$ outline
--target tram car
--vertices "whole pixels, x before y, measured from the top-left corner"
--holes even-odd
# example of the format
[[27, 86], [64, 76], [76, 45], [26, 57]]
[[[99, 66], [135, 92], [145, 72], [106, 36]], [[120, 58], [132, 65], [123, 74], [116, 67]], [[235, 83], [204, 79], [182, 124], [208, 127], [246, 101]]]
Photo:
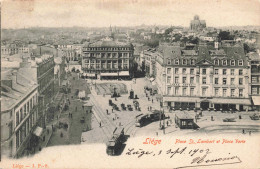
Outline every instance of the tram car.
[[106, 144], [106, 152], [107, 154], [112, 156], [117, 155], [119, 151], [122, 147], [122, 146], [125, 141], [125, 139], [124, 128], [120, 127], [116, 127], [114, 131], [112, 136]]

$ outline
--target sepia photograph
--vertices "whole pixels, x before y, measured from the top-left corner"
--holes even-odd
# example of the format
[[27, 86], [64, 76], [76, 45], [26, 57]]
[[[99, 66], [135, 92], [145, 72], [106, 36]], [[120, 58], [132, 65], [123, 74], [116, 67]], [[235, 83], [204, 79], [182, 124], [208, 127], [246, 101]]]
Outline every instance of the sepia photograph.
[[0, 97], [1, 107], [1, 131], [0, 168], [24, 169], [29, 168], [178, 168], [260, 168], [260, 9], [260, 0], [254, 0], [123, 0], [1, 0], [1, 93]]

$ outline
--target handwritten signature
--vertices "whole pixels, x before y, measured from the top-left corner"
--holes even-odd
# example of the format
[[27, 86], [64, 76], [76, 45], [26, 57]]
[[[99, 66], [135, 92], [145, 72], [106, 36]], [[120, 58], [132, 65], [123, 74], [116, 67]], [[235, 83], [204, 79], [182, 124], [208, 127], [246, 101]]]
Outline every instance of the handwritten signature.
[[231, 155], [230, 152], [227, 156], [223, 157], [211, 158], [209, 156], [212, 152], [208, 149], [192, 149], [188, 150], [188, 147], [183, 147], [181, 148], [180, 147], [173, 149], [169, 149], [165, 151], [161, 150], [155, 151], [149, 151], [142, 149], [128, 148], [126, 155], [134, 155], [140, 158], [144, 156], [156, 156], [160, 155], [165, 154], [169, 156], [169, 158], [174, 158], [174, 156], [181, 155], [188, 155], [191, 159], [191, 160], [187, 166], [182, 166], [177, 168], [193, 167], [198, 166], [207, 166], [220, 165], [231, 164], [240, 163], [242, 162], [240, 158], [236, 155]]

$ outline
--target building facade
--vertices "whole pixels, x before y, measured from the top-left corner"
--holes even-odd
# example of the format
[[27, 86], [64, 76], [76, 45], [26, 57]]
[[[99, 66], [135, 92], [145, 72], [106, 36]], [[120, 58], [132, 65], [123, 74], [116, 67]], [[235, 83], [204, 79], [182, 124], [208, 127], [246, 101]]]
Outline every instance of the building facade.
[[97, 77], [98, 79], [107, 78], [122, 78], [126, 77], [127, 78], [131, 76], [131, 70], [133, 59], [133, 45], [129, 43], [117, 42], [110, 39], [107, 39], [103, 40], [88, 44], [87, 46], [83, 47], [83, 52], [82, 69], [88, 78], [89, 77]]
[[242, 110], [249, 109], [251, 104], [249, 96], [249, 89], [250, 69], [247, 58], [244, 53], [243, 47], [240, 45], [228, 46], [224, 46], [220, 49], [212, 49], [204, 44], [200, 44], [193, 49], [189, 49], [173, 46], [164, 48], [160, 56], [157, 60], [157, 73], [156, 80], [163, 95], [164, 106], [169, 108], [170, 107], [186, 109], [200, 108], [205, 109], [228, 110], [233, 109]]
[[19, 70], [10, 70], [2, 72], [1, 87], [1, 143], [1, 155], [8, 157], [19, 157], [24, 155], [25, 151], [30, 149], [32, 143], [31, 139], [34, 131], [37, 125], [38, 117], [39, 119], [38, 110], [38, 86], [36, 82], [20, 74]]
[[250, 93], [252, 98], [254, 109], [258, 110], [259, 112], [260, 108], [260, 75], [260, 56], [258, 52], [253, 52], [248, 54], [249, 59], [251, 68], [251, 74], [250, 89]]

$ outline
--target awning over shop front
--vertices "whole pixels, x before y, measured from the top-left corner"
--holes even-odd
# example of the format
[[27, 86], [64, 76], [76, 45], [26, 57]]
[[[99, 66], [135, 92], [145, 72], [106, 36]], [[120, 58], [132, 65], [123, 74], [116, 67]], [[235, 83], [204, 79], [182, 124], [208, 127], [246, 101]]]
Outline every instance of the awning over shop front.
[[85, 75], [88, 77], [95, 77], [95, 74], [93, 73], [89, 73]]
[[101, 73], [100, 76], [118, 76], [118, 73]]
[[129, 76], [129, 72], [127, 71], [121, 71], [120, 73], [119, 71], [119, 76]]
[[211, 102], [215, 104], [236, 104], [247, 105], [251, 105], [251, 103], [249, 99], [238, 99], [232, 98], [228, 99], [220, 98], [214, 98], [209, 100], [211, 101]]
[[256, 105], [260, 105], [260, 96], [252, 96], [253, 104]]
[[42, 128], [38, 126], [37, 126], [33, 133], [35, 135], [39, 137], [40, 137], [43, 132], [43, 128]]
[[200, 102], [200, 99], [195, 97], [170, 97], [164, 96], [164, 100], [163, 98], [164, 101], [173, 102]]

